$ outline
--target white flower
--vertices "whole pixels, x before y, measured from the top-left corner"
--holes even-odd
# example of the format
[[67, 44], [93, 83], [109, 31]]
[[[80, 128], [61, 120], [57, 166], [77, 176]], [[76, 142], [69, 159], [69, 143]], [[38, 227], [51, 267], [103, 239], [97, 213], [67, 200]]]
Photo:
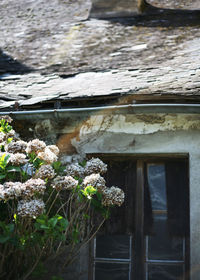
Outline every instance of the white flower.
[[65, 189], [66, 190], [71, 190], [77, 187], [78, 183], [79, 182], [70, 176], [58, 176], [54, 179], [53, 183], [53, 187], [58, 191]]
[[35, 152], [37, 154], [39, 152], [45, 151], [43, 150], [47, 147], [46, 146], [45, 142], [42, 141], [38, 139], [34, 139], [34, 140], [28, 142], [28, 143], [27, 147], [26, 152], [29, 153]]
[[0, 133], [0, 143], [4, 145], [4, 141], [6, 138], [6, 137], [5, 133], [1, 132]]
[[84, 175], [84, 168], [77, 163], [73, 163], [75, 164], [71, 164], [67, 166], [64, 172], [68, 175], [73, 177], [77, 177], [82, 178]]
[[103, 190], [103, 194], [102, 205], [106, 206], [110, 206], [114, 205], [121, 206], [123, 204], [125, 196], [123, 190], [120, 189], [120, 188], [112, 186], [111, 188], [106, 188]]
[[2, 115], [4, 116], [0, 116], [0, 120], [4, 119], [6, 122], [11, 123], [13, 120], [10, 116], [6, 115]]
[[47, 179], [45, 178], [52, 179], [54, 176], [55, 178], [55, 173], [53, 167], [50, 165], [42, 165], [37, 172], [36, 171], [35, 178]]
[[19, 201], [17, 208], [17, 214], [22, 217], [26, 217], [35, 218], [40, 215], [44, 212], [45, 205], [43, 201], [39, 199], [34, 199], [32, 200], [23, 200]]
[[59, 152], [59, 148], [55, 145], [51, 145], [47, 146], [48, 149], [57, 156], [58, 156]]
[[8, 139], [9, 138], [13, 138], [13, 140], [17, 140], [15, 141], [19, 140], [19, 134], [14, 131], [16, 130], [11, 129], [13, 130], [11, 130], [7, 133], [6, 134], [6, 138]]
[[84, 178], [83, 183], [84, 187], [91, 185], [91, 186], [95, 187], [99, 191], [103, 190], [105, 187], [105, 182], [104, 178], [99, 175], [101, 174], [92, 174], [90, 175], [85, 177], [85, 180]]
[[21, 153], [17, 153], [13, 154], [10, 154], [10, 158], [8, 159], [9, 163], [11, 163], [13, 165], [22, 165], [26, 164], [28, 160], [26, 159], [26, 155], [25, 155]]
[[8, 200], [20, 197], [22, 195], [23, 189], [23, 184], [20, 182], [5, 182], [2, 186], [0, 183], [0, 200]]
[[8, 143], [10, 144], [6, 145], [6, 151], [12, 153], [24, 153], [27, 147], [27, 143], [25, 141], [19, 140], [19, 141]]
[[104, 163], [98, 158], [92, 158], [91, 160], [87, 161], [85, 168], [85, 174], [88, 175], [92, 174], [93, 173], [98, 173], [102, 174], [106, 173], [107, 169], [107, 165]]
[[56, 155], [52, 152], [51, 151], [47, 146], [43, 152], [39, 152], [37, 156], [40, 159], [44, 161], [48, 164], [50, 164], [56, 161], [58, 160], [56, 159], [58, 159]]
[[46, 186], [45, 181], [39, 178], [37, 179], [31, 179], [33, 178], [30, 179], [24, 183], [23, 197], [31, 197], [33, 196], [37, 193], [42, 194], [44, 194], [45, 188], [46, 190]]

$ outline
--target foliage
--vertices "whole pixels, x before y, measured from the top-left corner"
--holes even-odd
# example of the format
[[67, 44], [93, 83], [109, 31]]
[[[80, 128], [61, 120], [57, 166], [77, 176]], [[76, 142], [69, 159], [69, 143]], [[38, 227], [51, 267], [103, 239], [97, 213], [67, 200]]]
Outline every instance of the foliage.
[[[3, 117], [0, 121], [0, 144], [1, 148], [0, 157], [0, 279], [13, 280], [26, 280], [29, 276], [38, 277], [46, 272], [44, 264], [50, 259], [55, 258], [60, 255], [63, 251], [67, 250], [68, 254], [65, 261], [65, 265], [70, 264], [78, 253], [81, 247], [93, 238], [109, 215], [109, 210], [115, 200], [118, 206], [123, 203], [124, 196], [121, 192], [121, 197], [116, 197], [115, 193], [111, 193], [112, 200], [109, 206], [109, 197], [105, 198], [109, 190], [105, 185], [105, 181], [100, 175], [96, 176], [90, 175], [94, 173], [103, 173], [106, 169], [106, 165], [98, 159], [93, 159], [89, 161], [85, 161], [80, 164], [76, 163], [68, 166], [63, 166], [58, 160], [58, 148], [53, 145], [48, 146], [42, 141], [35, 139], [27, 143], [21, 140], [14, 131], [10, 125], [11, 119], [8, 117]], [[58, 276], [52, 276], [52, 280], [58, 280], [63, 279]], [[106, 199], [106, 206], [102, 203]]]

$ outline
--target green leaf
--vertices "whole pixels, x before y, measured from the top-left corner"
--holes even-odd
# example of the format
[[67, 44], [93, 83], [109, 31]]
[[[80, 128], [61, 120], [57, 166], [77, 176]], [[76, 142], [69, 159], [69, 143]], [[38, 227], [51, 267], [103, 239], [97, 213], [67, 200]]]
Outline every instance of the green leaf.
[[20, 167], [15, 166], [11, 166], [7, 168], [7, 171], [10, 172], [21, 172], [21, 171]]
[[60, 225], [61, 225], [63, 230], [65, 230], [67, 227], [69, 223], [67, 219], [63, 218], [61, 218], [63, 219], [59, 221]]
[[58, 221], [59, 220], [55, 217], [54, 217], [50, 219], [49, 218], [48, 225], [54, 228], [56, 225]]
[[8, 236], [0, 235], [0, 243], [6, 243], [10, 238], [10, 236]]
[[6, 174], [0, 174], [0, 180], [6, 178]]
[[7, 144], [11, 143], [13, 139], [14, 138], [8, 138], [7, 140]]
[[49, 227], [45, 225], [41, 225], [40, 228], [43, 229], [48, 229], [49, 231]]
[[46, 221], [43, 219], [41, 219], [37, 218], [36, 221], [38, 223], [44, 225], [46, 224]]

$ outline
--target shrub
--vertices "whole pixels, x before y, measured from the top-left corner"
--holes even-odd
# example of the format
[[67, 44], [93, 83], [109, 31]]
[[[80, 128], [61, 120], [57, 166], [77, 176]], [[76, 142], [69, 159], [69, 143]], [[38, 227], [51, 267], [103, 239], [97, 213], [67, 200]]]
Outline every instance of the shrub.
[[37, 139], [27, 142], [21, 140], [10, 124], [12, 120], [9, 116], [0, 117], [0, 278], [8, 280], [27, 279], [42, 262], [44, 263], [51, 258], [55, 258], [67, 249], [68, 254], [65, 261], [65, 265], [71, 263], [76, 256], [82, 246], [88, 242], [93, 238], [109, 215], [110, 207], [119, 206], [124, 202], [124, 194], [122, 190], [116, 187], [107, 188], [106, 183], [102, 175], [106, 172], [107, 166], [99, 159], [94, 158], [88, 161], [74, 163], [65, 167], [58, 161], [59, 151], [57, 147], [53, 145], [48, 146], [44, 142]]

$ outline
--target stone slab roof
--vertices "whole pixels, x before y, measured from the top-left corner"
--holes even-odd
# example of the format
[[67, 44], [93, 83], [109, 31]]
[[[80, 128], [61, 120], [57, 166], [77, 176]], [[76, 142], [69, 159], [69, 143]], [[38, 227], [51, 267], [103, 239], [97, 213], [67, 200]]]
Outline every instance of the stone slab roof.
[[[146, 14], [132, 18], [105, 20], [87, 19], [91, 3], [84, 0], [52, 0], [50, 6], [46, 1], [38, 0], [32, 1], [18, 0], [2, 0], [0, 4], [1, 13], [0, 18], [1, 22], [0, 35], [2, 39], [0, 43], [0, 109], [5, 110], [41, 108], [52, 106], [84, 106], [83, 100], [92, 100], [100, 104], [111, 102], [117, 98], [121, 103], [134, 102], [168, 102], [173, 100], [177, 102], [200, 102], [200, 4], [199, 0], [177, 1], [163, 1], [149, 0], [149, 3], [156, 7], [153, 15]], [[55, 105], [54, 102], [61, 102], [61, 105]]]

